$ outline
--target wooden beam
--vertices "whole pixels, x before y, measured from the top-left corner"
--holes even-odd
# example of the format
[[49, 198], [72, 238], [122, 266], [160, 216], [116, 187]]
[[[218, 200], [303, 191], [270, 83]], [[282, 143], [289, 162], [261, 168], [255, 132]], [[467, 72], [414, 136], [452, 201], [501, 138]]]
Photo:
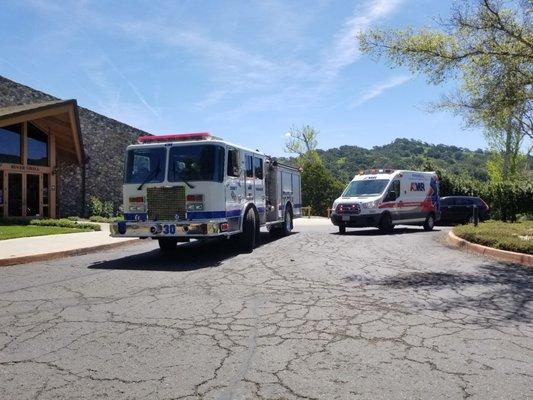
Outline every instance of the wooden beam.
[[[69, 123], [63, 124], [51, 119], [51, 117], [48, 117], [36, 120], [29, 121], [34, 124], [46, 132], [49, 129], [64, 133], [66, 135], [70, 135], [71, 128]], [[42, 128], [45, 127], [45, 129]]]
[[54, 115], [61, 114], [69, 113], [73, 108], [73, 104], [68, 105], [60, 106], [42, 110], [30, 111], [22, 113], [0, 120], [0, 127], [7, 126], [26, 121], [31, 120], [39, 119]]
[[81, 144], [79, 138], [80, 133], [78, 130], [78, 124], [76, 123], [76, 119], [73, 106], [69, 110], [70, 123], [72, 128], [71, 132], [73, 137], [77, 155], [78, 161], [80, 165], [83, 163], [83, 149], [81, 148]]
[[49, 183], [48, 193], [49, 199], [49, 218], [56, 218], [56, 202], [57, 198], [56, 194], [57, 190], [56, 183], [57, 185], [57, 173], [54, 172], [57, 166], [56, 148], [55, 139], [55, 134], [51, 133], [49, 136], [50, 154], [50, 165], [52, 168], [52, 173], [50, 174]]

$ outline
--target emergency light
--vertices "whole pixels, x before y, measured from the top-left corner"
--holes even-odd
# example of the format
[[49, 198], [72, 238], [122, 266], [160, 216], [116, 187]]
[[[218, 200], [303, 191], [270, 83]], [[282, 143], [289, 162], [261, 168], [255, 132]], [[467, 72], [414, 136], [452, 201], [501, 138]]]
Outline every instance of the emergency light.
[[189, 141], [208, 140], [221, 139], [214, 136], [207, 132], [196, 132], [194, 133], [168, 134], [166, 135], [140, 136], [138, 139], [139, 143], [151, 143], [168, 142], [185, 141]]

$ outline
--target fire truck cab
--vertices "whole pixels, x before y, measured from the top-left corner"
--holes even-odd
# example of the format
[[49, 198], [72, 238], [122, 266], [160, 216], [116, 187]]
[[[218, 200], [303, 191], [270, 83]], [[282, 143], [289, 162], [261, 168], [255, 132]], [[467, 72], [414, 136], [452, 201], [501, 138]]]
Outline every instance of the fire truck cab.
[[259, 152], [229, 143], [208, 133], [183, 134], [139, 137], [139, 144], [129, 145], [126, 151], [123, 191], [124, 221], [118, 221], [111, 225], [111, 237], [133, 237], [157, 239], [162, 251], [173, 250], [178, 242], [216, 237], [232, 238], [244, 251], [251, 251], [257, 243], [260, 226], [266, 226], [272, 235], [286, 235], [293, 229], [293, 219], [301, 216], [301, 192], [300, 173], [297, 169], [277, 163], [274, 159]]

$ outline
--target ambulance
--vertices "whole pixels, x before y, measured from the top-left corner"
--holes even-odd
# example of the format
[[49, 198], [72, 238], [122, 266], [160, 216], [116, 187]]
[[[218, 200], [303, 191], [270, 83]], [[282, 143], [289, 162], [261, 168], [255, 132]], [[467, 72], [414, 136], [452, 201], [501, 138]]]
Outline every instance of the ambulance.
[[334, 225], [338, 227], [340, 234], [345, 234], [346, 228], [357, 227], [377, 227], [384, 232], [392, 232], [395, 225], [421, 225], [426, 230], [432, 230], [436, 221], [440, 218], [439, 205], [439, 179], [435, 172], [426, 172], [386, 169], [362, 171], [351, 181], [339, 198], [335, 200], [332, 206], [331, 220]]
[[174, 250], [178, 242], [186, 242], [192, 239], [200, 240], [219, 237], [231, 239], [243, 250], [252, 251], [258, 240], [260, 227], [265, 227], [274, 235], [287, 235], [293, 228], [293, 220], [301, 216], [301, 182], [299, 170], [279, 163], [274, 159], [255, 150], [232, 144], [208, 133], [178, 134], [140, 137], [138, 144], [128, 146], [125, 155], [123, 194], [124, 220], [111, 224], [111, 237], [126, 237], [151, 238], [158, 241], [161, 250], [165, 252]]

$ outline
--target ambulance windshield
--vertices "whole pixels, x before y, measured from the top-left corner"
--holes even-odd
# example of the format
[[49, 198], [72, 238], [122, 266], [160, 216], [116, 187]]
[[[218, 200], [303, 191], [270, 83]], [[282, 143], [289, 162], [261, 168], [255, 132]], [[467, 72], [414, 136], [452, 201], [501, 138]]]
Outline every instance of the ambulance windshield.
[[384, 190], [387, 185], [390, 181], [387, 179], [374, 179], [370, 180], [366, 180], [352, 181], [348, 186], [341, 197], [356, 197], [375, 196], [381, 194]]

